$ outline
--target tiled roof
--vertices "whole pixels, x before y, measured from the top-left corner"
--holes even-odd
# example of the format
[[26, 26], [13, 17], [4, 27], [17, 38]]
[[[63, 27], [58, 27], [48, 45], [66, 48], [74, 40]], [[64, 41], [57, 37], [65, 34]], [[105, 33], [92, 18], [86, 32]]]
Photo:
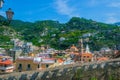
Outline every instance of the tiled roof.
[[13, 64], [11, 60], [3, 60], [5, 61], [1, 60], [0, 59], [0, 64], [3, 64], [8, 65]]
[[110, 59], [106, 57], [101, 57], [97, 59], [99, 60], [97, 61], [105, 61]]
[[78, 51], [77, 47], [73, 45], [70, 47], [70, 50], [74, 51]]
[[91, 56], [92, 58], [92, 54], [90, 53], [83, 53], [80, 55], [85, 56]]

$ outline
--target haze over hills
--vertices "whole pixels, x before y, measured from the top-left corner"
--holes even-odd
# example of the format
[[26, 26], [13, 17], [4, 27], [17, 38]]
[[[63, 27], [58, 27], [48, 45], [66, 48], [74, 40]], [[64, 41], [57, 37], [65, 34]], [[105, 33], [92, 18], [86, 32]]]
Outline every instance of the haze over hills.
[[99, 22], [94, 21], [90, 19], [91, 20], [89, 20], [82, 18], [77, 17], [73, 17], [66, 23], [59, 23], [59, 21], [47, 20], [41, 21], [37, 21], [33, 23], [29, 22], [24, 22], [19, 20], [15, 20], [10, 24], [11, 25], [6, 27], [9, 27], [15, 30], [15, 31], [20, 33], [21, 37], [18, 37], [26, 41], [33, 42], [33, 44], [37, 45], [38, 46], [44, 45], [48, 45], [54, 48], [59, 49], [65, 49], [72, 45], [73, 44], [77, 45], [80, 38], [83, 38], [84, 40], [84, 44], [89, 44], [92, 50], [98, 50], [103, 47], [107, 47], [114, 48], [116, 44], [118, 47], [120, 44], [120, 27], [119, 27], [116, 25], [112, 25]]

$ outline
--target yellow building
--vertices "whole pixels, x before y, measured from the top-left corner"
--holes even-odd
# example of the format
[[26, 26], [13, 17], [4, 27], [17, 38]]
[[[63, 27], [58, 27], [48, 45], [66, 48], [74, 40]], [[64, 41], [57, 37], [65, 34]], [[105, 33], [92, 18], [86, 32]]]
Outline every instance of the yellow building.
[[41, 67], [42, 69], [49, 68], [49, 66], [54, 65], [56, 63], [56, 59], [54, 58], [42, 58], [41, 65]]
[[19, 72], [23, 71], [36, 70], [44, 69], [49, 67], [49, 66], [54, 64], [55, 63], [55, 59], [47, 58], [35, 57], [37, 58], [33, 57], [21, 57], [17, 59], [16, 62], [16, 71], [20, 71]]

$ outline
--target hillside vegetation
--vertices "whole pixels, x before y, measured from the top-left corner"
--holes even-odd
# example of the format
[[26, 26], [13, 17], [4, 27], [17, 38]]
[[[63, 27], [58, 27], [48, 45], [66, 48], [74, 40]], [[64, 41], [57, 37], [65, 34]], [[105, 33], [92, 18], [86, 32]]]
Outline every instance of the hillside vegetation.
[[31, 22], [25, 22], [18, 20], [16, 20], [12, 21], [12, 22], [9, 27], [10, 27], [16, 31], [17, 32], [19, 32], [22, 37], [19, 37], [22, 39], [26, 41], [33, 42], [33, 44], [39, 46], [44, 45], [48, 45], [54, 48], [59, 49], [65, 49], [69, 47], [70, 45], [74, 44], [78, 46], [78, 40], [81, 38], [83, 38], [84, 42], [84, 44], [89, 44], [92, 50], [98, 50], [103, 47], [106, 47], [115, 48], [115, 45], [120, 45], [120, 27], [116, 25], [107, 24], [99, 22], [94, 21], [90, 19], [91, 20], [89, 20], [82, 18], [76, 17], [72, 17], [68, 22], [63, 24], [64, 23], [59, 23], [59, 21], [46, 20], [42, 21], [37, 21], [33, 23]]
[[6, 48], [12, 48], [13, 46], [13, 42], [11, 40], [14, 38], [20, 38], [20, 36], [18, 34], [14, 29], [10, 28], [10, 26], [0, 26], [0, 47], [8, 49]]

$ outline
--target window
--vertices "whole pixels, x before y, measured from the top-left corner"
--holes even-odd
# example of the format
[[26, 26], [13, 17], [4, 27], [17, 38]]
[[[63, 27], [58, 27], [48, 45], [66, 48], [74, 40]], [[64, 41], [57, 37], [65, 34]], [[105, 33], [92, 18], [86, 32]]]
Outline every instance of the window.
[[3, 72], [5, 72], [5, 70], [0, 70]]
[[49, 66], [49, 64], [46, 64], [46, 68], [50, 67]]
[[40, 65], [38, 63], [38, 68], [40, 68]]
[[91, 62], [91, 59], [89, 59], [89, 62]]
[[55, 61], [56, 62], [57, 62], [56, 58]]
[[31, 70], [31, 65], [29, 63], [27, 66], [27, 70]]
[[22, 70], [22, 64], [19, 64], [18, 69], [20, 73]]
[[4, 65], [4, 67], [7, 67], [7, 65]]
[[19, 64], [18, 68], [21, 69], [22, 69], [22, 64]]

